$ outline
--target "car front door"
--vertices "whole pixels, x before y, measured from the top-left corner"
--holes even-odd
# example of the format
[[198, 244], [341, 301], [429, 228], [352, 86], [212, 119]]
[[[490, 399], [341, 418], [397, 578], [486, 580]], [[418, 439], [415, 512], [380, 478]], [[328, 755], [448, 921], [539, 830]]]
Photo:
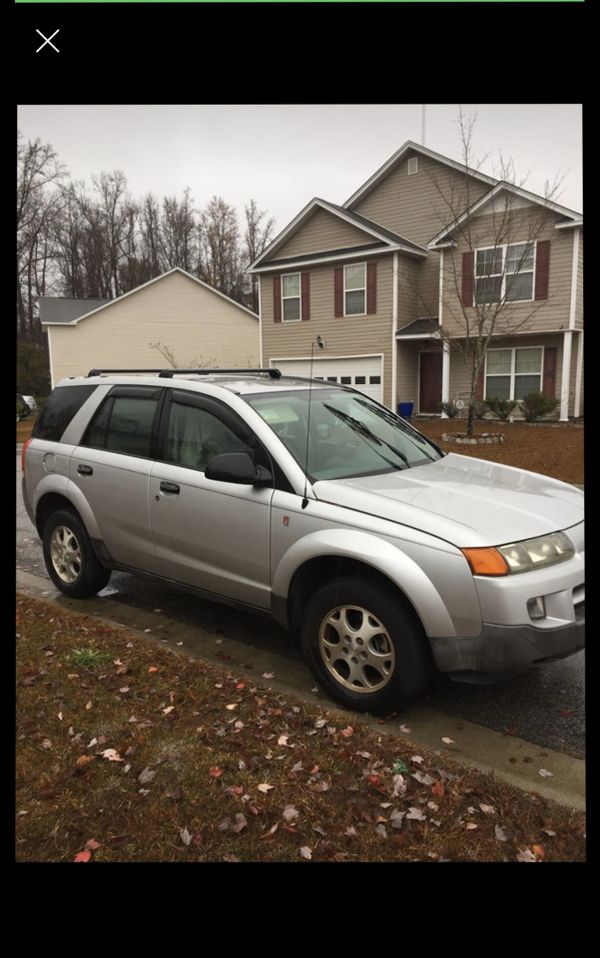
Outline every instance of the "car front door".
[[153, 464], [150, 481], [150, 511], [155, 550], [156, 571], [166, 578], [193, 586], [205, 591], [263, 608], [270, 608], [270, 511], [273, 489], [212, 480], [205, 478], [205, 468], [210, 459], [219, 454], [248, 452], [259, 465], [266, 454], [247, 425], [223, 403], [210, 397], [187, 391], [174, 389], [168, 391], [161, 420], [158, 461]]
[[158, 433], [159, 409], [163, 389], [145, 386], [117, 386], [112, 389], [94, 416], [83, 437], [81, 444], [74, 450], [69, 467], [69, 478], [81, 491], [89, 503], [100, 530], [102, 540], [114, 563], [149, 572], [154, 572], [154, 550], [151, 532], [149, 502], [152, 447]]

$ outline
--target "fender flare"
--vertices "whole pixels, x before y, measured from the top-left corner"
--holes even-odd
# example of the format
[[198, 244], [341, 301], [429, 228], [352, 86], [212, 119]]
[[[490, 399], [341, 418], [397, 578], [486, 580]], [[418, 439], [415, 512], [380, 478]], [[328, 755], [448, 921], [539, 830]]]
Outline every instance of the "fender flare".
[[53, 473], [43, 477], [36, 487], [34, 500], [32, 504], [32, 508], [36, 519], [40, 503], [43, 497], [49, 494], [57, 494], [68, 500], [78, 512], [83, 522], [90, 539], [95, 540], [102, 540], [101, 534], [92, 510], [83, 493], [68, 477]]
[[296, 571], [308, 561], [326, 556], [337, 556], [356, 560], [380, 572], [404, 593], [414, 608], [428, 636], [456, 636], [454, 625], [443, 600], [427, 575], [415, 561], [393, 545], [372, 534], [354, 530], [324, 530], [311, 533], [294, 543], [282, 556], [273, 576], [273, 594], [287, 599], [291, 582]]

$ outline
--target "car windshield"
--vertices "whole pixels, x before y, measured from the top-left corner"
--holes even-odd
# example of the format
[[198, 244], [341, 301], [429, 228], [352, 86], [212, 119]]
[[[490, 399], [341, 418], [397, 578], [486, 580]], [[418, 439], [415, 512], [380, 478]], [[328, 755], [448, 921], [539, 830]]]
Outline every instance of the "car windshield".
[[311, 481], [356, 477], [417, 467], [439, 459], [444, 455], [434, 444], [407, 425], [390, 411], [357, 391], [321, 388], [312, 389], [309, 414], [309, 389], [273, 393], [250, 394], [243, 397], [279, 437], [304, 470], [307, 459], [307, 427], [310, 419], [310, 435], [307, 473]]

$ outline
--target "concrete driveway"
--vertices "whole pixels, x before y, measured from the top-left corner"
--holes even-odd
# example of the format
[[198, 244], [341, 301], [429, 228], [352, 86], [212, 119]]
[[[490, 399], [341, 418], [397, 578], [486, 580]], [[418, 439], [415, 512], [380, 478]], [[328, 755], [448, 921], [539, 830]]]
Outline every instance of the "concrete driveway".
[[[504, 734], [509, 744], [513, 738], [580, 757], [584, 755], [584, 652], [563, 661], [549, 664], [499, 685], [480, 687], [453, 683], [441, 675], [434, 681], [422, 703], [425, 708], [443, 717], [485, 727]], [[308, 690], [315, 684], [289, 635], [268, 619], [207, 602], [156, 582], [122, 573], [114, 573], [109, 584], [117, 590], [117, 594], [93, 600], [95, 612], [118, 621], [125, 618], [126, 624], [142, 628], [141, 622], [152, 622], [153, 634], [159, 637], [163, 634], [175, 642], [179, 630], [183, 634], [199, 629], [221, 646], [221, 658], [227, 655], [227, 646], [234, 643], [237, 650], [247, 649], [248, 655], [261, 654], [268, 658], [270, 670], [281, 676], [288, 670]], [[20, 455], [17, 451], [17, 569], [47, 580], [46, 594], [54, 594], [55, 590], [46, 573], [39, 539], [27, 516], [21, 497]]]

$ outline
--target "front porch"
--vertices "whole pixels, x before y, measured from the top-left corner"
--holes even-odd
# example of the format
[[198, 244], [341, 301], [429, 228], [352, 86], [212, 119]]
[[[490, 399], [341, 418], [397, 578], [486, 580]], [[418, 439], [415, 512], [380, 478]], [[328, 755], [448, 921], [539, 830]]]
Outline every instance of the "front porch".
[[[530, 392], [542, 392], [559, 400], [560, 405], [551, 418], [565, 422], [583, 416], [583, 334], [579, 329], [552, 333], [525, 332], [509, 337], [496, 336], [489, 350], [476, 393], [477, 400], [492, 396], [519, 401]], [[415, 418], [445, 418], [441, 403], [462, 401], [465, 405], [458, 418], [466, 418], [469, 395], [469, 370], [462, 354], [452, 349], [452, 341], [443, 341], [436, 319], [416, 320], [397, 332], [397, 403], [413, 403]], [[514, 419], [523, 418], [518, 406], [514, 412]]]

